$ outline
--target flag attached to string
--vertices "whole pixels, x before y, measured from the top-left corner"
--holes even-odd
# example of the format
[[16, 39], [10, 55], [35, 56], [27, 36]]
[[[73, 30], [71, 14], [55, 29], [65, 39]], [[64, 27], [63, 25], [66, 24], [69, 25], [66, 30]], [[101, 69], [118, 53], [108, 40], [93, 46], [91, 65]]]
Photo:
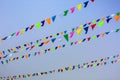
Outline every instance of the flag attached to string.
[[86, 35], [88, 32], [89, 26], [84, 28], [85, 32]]
[[96, 0], [91, 0], [89, 1], [94, 2]]
[[65, 10], [64, 12], [64, 16], [68, 16], [67, 15], [69, 11], [70, 10]]
[[98, 21], [98, 26], [102, 27], [104, 25], [104, 21], [102, 19], [99, 23]]
[[66, 40], [66, 41], [70, 41], [69, 40], [68, 34], [65, 34], [64, 37]]
[[80, 26], [80, 28], [76, 30], [76, 31], [78, 35], [79, 37], [83, 29], [83, 26]]
[[56, 15], [52, 16], [52, 21], [54, 22], [56, 18]]
[[120, 15], [118, 15], [114, 16], [114, 17], [117, 23], [119, 21], [120, 17]]
[[36, 28], [40, 28], [41, 26], [40, 22], [36, 23]]
[[73, 30], [71, 33], [70, 31], [70, 38], [72, 38], [74, 34]]
[[41, 21], [41, 26], [43, 27], [45, 23], [45, 20]]
[[19, 32], [22, 34], [24, 34], [25, 30], [23, 29]]
[[54, 43], [56, 39], [57, 38], [53, 38], [52, 40], [51, 38], [52, 43]]
[[93, 31], [94, 29], [96, 25], [97, 24], [92, 24], [91, 27]]
[[86, 8], [89, 2], [90, 1], [86, 1], [85, 3], [84, 1], [84, 8]]
[[34, 24], [32, 25], [31, 25], [29, 29], [32, 30], [34, 28]]
[[46, 19], [46, 20], [49, 25], [51, 23], [51, 19], [49, 18]]
[[72, 14], [73, 12], [74, 14], [75, 8], [76, 7], [71, 7], [73, 8], [70, 8]]
[[77, 7], [78, 10], [81, 10], [82, 8], [82, 4], [78, 4]]

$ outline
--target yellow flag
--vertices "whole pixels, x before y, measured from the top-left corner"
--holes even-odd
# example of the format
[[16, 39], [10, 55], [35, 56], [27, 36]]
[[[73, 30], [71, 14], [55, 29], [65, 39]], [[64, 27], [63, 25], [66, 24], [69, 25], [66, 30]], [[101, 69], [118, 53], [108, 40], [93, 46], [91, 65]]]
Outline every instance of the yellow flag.
[[82, 4], [78, 4], [77, 7], [78, 10], [81, 10], [82, 8]]
[[19, 32], [22, 34], [24, 34], [25, 30], [23, 29]]
[[79, 40], [78, 42], [79, 44], [82, 43], [82, 40]]
[[78, 37], [81, 33], [83, 29], [83, 28], [82, 24], [79, 29], [76, 30], [76, 31], [78, 35]]

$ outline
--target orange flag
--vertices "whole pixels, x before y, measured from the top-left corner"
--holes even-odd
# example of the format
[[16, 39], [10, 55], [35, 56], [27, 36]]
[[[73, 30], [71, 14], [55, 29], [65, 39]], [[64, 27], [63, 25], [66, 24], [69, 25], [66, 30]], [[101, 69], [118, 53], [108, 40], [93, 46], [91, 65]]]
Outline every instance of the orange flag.
[[49, 25], [51, 23], [51, 19], [49, 18], [46, 19], [46, 20]]
[[26, 59], [28, 58], [28, 54], [25, 55]]
[[104, 37], [105, 35], [105, 33], [102, 33], [101, 36]]
[[46, 40], [48, 41], [44, 42], [44, 44], [48, 44], [50, 41], [51, 40]]
[[2, 55], [2, 52], [0, 50], [0, 55]]
[[117, 15], [113, 18], [115, 18], [116, 22], [118, 22], [120, 18], [120, 15]]

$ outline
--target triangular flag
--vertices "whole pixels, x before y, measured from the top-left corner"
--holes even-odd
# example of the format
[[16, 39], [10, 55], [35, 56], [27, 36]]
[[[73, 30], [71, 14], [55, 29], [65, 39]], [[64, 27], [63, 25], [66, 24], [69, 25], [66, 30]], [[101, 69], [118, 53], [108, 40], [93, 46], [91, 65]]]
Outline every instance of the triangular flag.
[[73, 44], [73, 42], [71, 42], [71, 47]]
[[29, 28], [28, 26], [25, 30], [25, 32], [27, 32]]
[[72, 38], [74, 34], [73, 30], [71, 33], [70, 31], [70, 38]]
[[44, 42], [44, 44], [48, 44], [50, 41], [51, 40], [46, 40], [48, 41]]
[[5, 62], [1, 61], [2, 64], [5, 64], [3, 63]]
[[36, 22], [36, 27], [39, 28], [41, 27], [41, 25], [39, 21], [37, 24]]
[[83, 25], [84, 27], [88, 25], [86, 24]]
[[105, 17], [102, 17], [104, 18], [100, 19], [104, 21], [105, 19]]
[[41, 26], [44, 26], [45, 20], [41, 21], [41, 24], [42, 22]]
[[94, 2], [94, 0], [91, 0], [91, 2]]
[[26, 53], [25, 58], [28, 59], [28, 54], [27, 55]]
[[101, 36], [104, 37], [105, 35], [105, 33], [102, 33]]
[[67, 11], [64, 11], [64, 16], [66, 16], [67, 15], [69, 10], [65, 10]]
[[86, 1], [85, 3], [84, 1], [84, 8], [86, 8], [89, 2], [90, 1]]
[[104, 25], [104, 21], [103, 20], [99, 22], [98, 25], [98, 26], [102, 27]]
[[74, 14], [75, 8], [75, 7], [73, 7], [70, 9], [72, 14], [73, 12]]
[[20, 32], [19, 30], [17, 33], [16, 31], [16, 36], [18, 36]]
[[88, 26], [89, 25], [93, 22], [88, 22]]
[[86, 38], [81, 41], [83, 42], [87, 39]]
[[106, 20], [108, 24], [112, 18], [107, 18]]
[[46, 20], [49, 25], [51, 23], [51, 19], [49, 18], [46, 19]]
[[51, 38], [52, 43], [54, 43], [56, 39], [57, 38], [53, 38], [52, 40]]
[[23, 28], [20, 33], [23, 34], [24, 34], [25, 30]]
[[113, 18], [115, 18], [116, 22], [118, 22], [120, 18], [120, 15], [117, 15]]
[[8, 60], [6, 60], [6, 63], [8, 63]]
[[0, 50], [0, 55], [2, 55], [2, 52]]
[[96, 39], [96, 36], [93, 36], [90, 38], [95, 39]]
[[101, 19], [97, 19], [96, 22], [99, 22], [100, 20]]
[[94, 29], [96, 25], [97, 24], [92, 24], [91, 27], [93, 31]]
[[34, 27], [34, 23], [33, 25], [31, 25], [30, 29], [31, 31]]
[[5, 40], [9, 37], [7, 36], [3, 38], [1, 39], [4, 40]]
[[95, 36], [97, 36], [97, 38], [101, 35], [99, 34]]
[[28, 50], [30, 48], [28, 47], [25, 49]]
[[80, 28], [76, 30], [76, 31], [78, 35], [78, 37], [81, 33], [83, 29], [83, 26], [80, 26]]
[[78, 4], [77, 7], [78, 10], [81, 10], [82, 8], [82, 4]]
[[90, 41], [91, 37], [88, 37], [87, 40]]
[[111, 32], [105, 32], [105, 34], [109, 34]]
[[15, 34], [16, 33], [12, 33], [11, 36], [14, 36]]
[[66, 41], [70, 41], [69, 40], [68, 34], [65, 34], [64, 37], [66, 40]]
[[85, 34], [89, 33], [88, 32], [89, 27], [85, 27], [84, 30], [85, 30]]
[[116, 29], [115, 33], [116, 32], [119, 32], [120, 29]]
[[39, 46], [41, 46], [39, 47], [43, 46], [44, 42], [42, 42]]
[[52, 16], [52, 21], [54, 22], [56, 18], [56, 14], [55, 16]]

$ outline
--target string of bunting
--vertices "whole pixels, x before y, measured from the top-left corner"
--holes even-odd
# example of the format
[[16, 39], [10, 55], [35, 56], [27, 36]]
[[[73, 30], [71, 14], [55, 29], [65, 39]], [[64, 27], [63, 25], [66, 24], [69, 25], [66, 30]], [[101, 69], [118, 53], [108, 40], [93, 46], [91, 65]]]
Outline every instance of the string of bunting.
[[[55, 42], [57, 38], [55, 37], [59, 36], [63, 36], [65, 39], [67, 41], [73, 37], [75, 33], [76, 32], [79, 37], [80, 35], [81, 34], [83, 30], [85, 30], [85, 34], [87, 34], [90, 26], [93, 31], [94, 29], [97, 25], [101, 27], [105, 24], [105, 20], [107, 23], [111, 22], [109, 21], [113, 19], [114, 16], [116, 22], [118, 22], [119, 19], [116, 19], [116, 16], [120, 16], [120, 12], [116, 12], [118, 13], [112, 14], [109, 16], [103, 17], [92, 21], [88, 22], [83, 25], [79, 25], [81, 26], [79, 28], [78, 26], [71, 29], [73, 30], [71, 32], [67, 31], [67, 30], [62, 32], [57, 33], [49, 36], [50, 37], [46, 37], [42, 39], [36, 40], [35, 42], [31, 42], [21, 45], [18, 46], [10, 49], [5, 50], [7, 51], [3, 50], [5, 51], [0, 51], [0, 57], [2, 55], [6, 55], [1, 59], [8, 57], [6, 56], [10, 56], [13, 54], [5, 54], [8, 53], [16, 53], [20, 52], [24, 50], [29, 51], [27, 50], [32, 50], [33, 48], [37, 48], [38, 46], [41, 47], [44, 45], [48, 45], [50, 42], [54, 43]], [[44, 41], [39, 44], [39, 43], [41, 40], [45, 40]], [[46, 40], [49, 38], [53, 38], [50, 40]], [[68, 34], [67, 32], [68, 32], [70, 33]], [[19, 50], [20, 49], [22, 50]]]
[[108, 57], [103, 57], [105, 58], [98, 59], [83, 63], [84, 64], [76, 64], [72, 66], [64, 67], [57, 69], [53, 69], [49, 71], [41, 72], [31, 73], [24, 75], [26, 74], [21, 75], [17, 75], [4, 77], [0, 77], [0, 79], [18, 79], [29, 78], [41, 76], [49, 74], [60, 73], [67, 71], [70, 71], [78, 69], [78, 70], [81, 69], [85, 69], [97, 67], [101, 67], [106, 65], [120, 63], [120, 59], [119, 56], [120, 58], [119, 54], [116, 55]]
[[[48, 52], [57, 50], [63, 48], [64, 48], [68, 45], [62, 44], [64, 45], [59, 45], [55, 47], [50, 48], [43, 50], [37, 51], [39, 52], [34, 52], [33, 54], [29, 53], [31, 54], [26, 54], [18, 57], [7, 59], [3, 61], [2, 59], [1, 64], [7, 63], [8, 65], [9, 62], [13, 62], [17, 60], [26, 59], [31, 58], [31, 56], [39, 56], [41, 53], [46, 54]], [[120, 31], [120, 27], [119, 29], [112, 30], [107, 32], [101, 33], [103, 34], [94, 35], [90, 37], [78, 40], [78, 41], [71, 42], [70, 44], [72, 47], [74, 43], [74, 45], [80, 44], [86, 41], [89, 41], [100, 38], [101, 36], [102, 38], [106, 36], [106, 35], [110, 35], [108, 34], [115, 32], [116, 33]]]
[[32, 25], [23, 29], [13, 33], [8, 36], [6, 36], [2, 38], [0, 38], [0, 42], [2, 42], [13, 37], [17, 36], [22, 35], [27, 32], [33, 30], [35, 27], [39, 29], [39, 28], [44, 27], [45, 23], [46, 24], [50, 25], [53, 21], [54, 23], [57, 17], [57, 15], [66, 16], [69, 14], [72, 14], [76, 11], [74, 10], [79, 10], [79, 12], [82, 8], [86, 8], [90, 2], [94, 3], [94, 0], [88, 0], [75, 6], [70, 8], [71, 9], [68, 9], [60, 13], [61, 14], [54, 15], [51, 17], [45, 19], [41, 21], [36, 23], [37, 24], [32, 24]]

